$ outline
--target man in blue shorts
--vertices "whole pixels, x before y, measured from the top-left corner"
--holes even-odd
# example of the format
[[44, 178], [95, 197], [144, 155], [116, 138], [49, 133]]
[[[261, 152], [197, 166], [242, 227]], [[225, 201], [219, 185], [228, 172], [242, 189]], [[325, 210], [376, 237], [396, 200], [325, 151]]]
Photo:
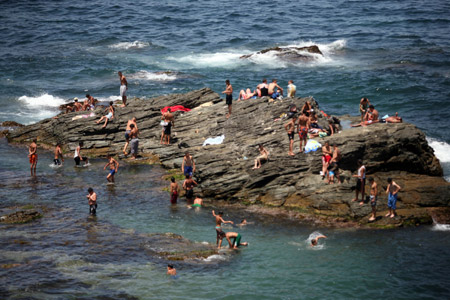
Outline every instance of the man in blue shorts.
[[401, 187], [392, 180], [392, 178], [388, 178], [387, 181], [388, 182], [388, 186], [386, 190], [386, 194], [388, 194], [388, 204], [389, 212], [384, 216], [387, 217], [394, 218], [396, 215], [396, 211], [395, 213], [398, 192], [400, 191]]

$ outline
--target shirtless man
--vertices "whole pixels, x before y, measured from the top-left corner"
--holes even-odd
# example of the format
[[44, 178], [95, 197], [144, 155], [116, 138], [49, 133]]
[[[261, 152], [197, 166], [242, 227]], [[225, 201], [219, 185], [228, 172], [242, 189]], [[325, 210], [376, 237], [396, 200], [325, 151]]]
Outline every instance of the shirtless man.
[[89, 206], [90, 214], [91, 215], [95, 216], [96, 215], [97, 203], [97, 195], [91, 187], [89, 187], [88, 190], [88, 195], [85, 197], [87, 197]]
[[166, 125], [164, 125], [162, 130], [160, 143], [163, 144], [170, 144], [170, 142], [171, 128], [174, 127], [174, 117], [172, 113], [170, 108], [168, 108], [166, 112], [162, 114], [161, 119]]
[[284, 125], [285, 128], [288, 134], [289, 142], [289, 150], [288, 155], [293, 156], [294, 156], [293, 150], [294, 138], [295, 123], [297, 119], [296, 115], [293, 115], [290, 121]]
[[230, 117], [232, 110], [232, 96], [233, 90], [232, 85], [231, 85], [229, 80], [228, 79], [224, 82], [226, 83], [226, 87], [225, 91], [222, 92], [222, 94], [226, 94], [226, 103], [228, 106], [228, 114], [225, 116], [228, 118]]
[[328, 167], [332, 158], [333, 152], [330, 146], [328, 141], [326, 141], [324, 146], [322, 148], [322, 178], [323, 180], [326, 176], [328, 179]]
[[363, 122], [363, 120], [368, 110], [369, 109], [367, 109], [370, 104], [368, 98], [363, 97], [360, 101], [359, 109], [361, 116], [361, 122]]
[[291, 97], [291, 98], [295, 97], [296, 91], [296, 86], [294, 84], [293, 80], [289, 80], [288, 85], [288, 90], [287, 97]]
[[104, 167], [104, 171], [109, 165], [110, 170], [108, 175], [107, 176], [107, 181], [113, 183], [115, 182], [114, 177], [115, 174], [118, 170], [119, 164], [109, 153], [107, 157], [108, 158], [108, 162]]
[[259, 169], [261, 166], [261, 160], [266, 160], [267, 162], [268, 158], [269, 152], [264, 148], [262, 144], [259, 144], [259, 148], [260, 154], [255, 160], [255, 164], [253, 168], [254, 169]]
[[86, 94], [86, 99], [84, 101], [82, 108], [83, 111], [92, 110], [95, 108], [95, 100], [90, 94]]
[[[269, 84], [268, 92], [269, 96], [270, 96], [274, 99], [281, 95], [282, 97], [283, 93], [283, 88], [282, 88], [277, 84], [277, 80], [276, 79], [272, 79], [272, 83]], [[276, 90], [277, 89], [279, 90]]]
[[388, 194], [388, 204], [389, 212], [384, 216], [387, 217], [394, 218], [396, 215], [396, 211], [395, 213], [398, 193], [401, 189], [402, 188], [391, 179], [393, 178], [387, 178], [388, 186], [386, 190], [386, 194]]
[[268, 96], [269, 94], [269, 87], [267, 83], [267, 79], [264, 78], [261, 83], [257, 86], [257, 90], [261, 91], [260, 92], [260, 97]]
[[203, 199], [198, 197], [197, 196], [194, 200], [194, 204], [193, 202], [192, 207], [202, 207], [203, 205]]
[[65, 113], [79, 111], [82, 109], [82, 104], [78, 102], [78, 97], [77, 99], [75, 96], [73, 105], [69, 105], [66, 107], [66, 111]]
[[[226, 238], [229, 244], [231, 250], [232, 249], [236, 249], [240, 246], [246, 246], [249, 244], [246, 242], [240, 242], [241, 240], [241, 236], [239, 233], [235, 232], [227, 232], [225, 235], [225, 236], [222, 235], [219, 244], [218, 248], [222, 247], [221, 246], [222, 240], [224, 236]], [[233, 239], [233, 242], [230, 240]]]
[[38, 159], [37, 152], [37, 139], [33, 139], [33, 140], [29, 147], [29, 153], [28, 155], [30, 164], [31, 176], [36, 175], [36, 168]]
[[351, 200], [353, 201], [358, 201], [358, 196], [360, 192], [361, 194], [361, 200], [360, 205], [364, 204], [365, 187], [366, 175], [366, 169], [361, 159], [359, 159], [358, 162], [358, 169], [357, 174], [351, 176], [357, 178], [357, 181], [355, 191], [355, 198]]
[[341, 159], [341, 153], [336, 144], [334, 142], [333, 147], [333, 151], [332, 158], [330, 162], [330, 166], [332, 166], [334, 174], [338, 180], [338, 183], [341, 183], [339, 171], [339, 162]]
[[130, 130], [131, 128], [129, 135], [130, 141], [131, 155], [132, 155], [131, 159], [137, 159], [139, 141], [138, 136], [139, 132], [137, 128], [138, 127], [133, 124], [130, 124]]
[[[297, 126], [297, 131], [299, 135], [300, 140], [300, 144], [299, 145], [300, 149], [299, 151], [300, 153], [303, 152], [304, 148], [305, 145], [306, 147], [307, 140], [307, 136], [309, 124], [309, 119], [305, 114], [303, 111], [298, 119]], [[304, 145], [303, 147], [303, 143], [304, 141]]]
[[319, 236], [311, 240], [311, 246], [313, 247], [318, 245], [318, 240], [322, 238], [327, 238], [326, 236], [322, 235], [320, 236]]
[[370, 222], [375, 220], [376, 218], [376, 213], [377, 197], [378, 191], [377, 184], [373, 178], [374, 177], [369, 177], [368, 182], [369, 180], [370, 188], [370, 202], [372, 210], [371, 216], [369, 219]]
[[190, 175], [186, 175], [186, 178], [184, 182], [183, 183], [183, 189], [187, 190], [186, 191], [186, 198], [188, 202], [192, 201], [194, 196], [194, 193], [193, 188], [198, 185], [197, 184], [191, 177]]
[[223, 220], [223, 212], [220, 212], [216, 215], [214, 210], [212, 210], [212, 213], [215, 218], [216, 224], [215, 228], [217, 233], [216, 246], [217, 244], [219, 249], [220, 248], [219, 244], [219, 240], [226, 234], [222, 231], [221, 226], [222, 223], [227, 224], [225, 223], [233, 224], [233, 222], [231, 221], [227, 221]]
[[179, 192], [179, 187], [177, 182], [176, 182], [174, 177], [171, 177], [170, 190], [171, 200], [171, 204], [176, 204]]
[[173, 265], [169, 264], [168, 264], [167, 268], [167, 272], [166, 274], [171, 276], [175, 276], [177, 275], [176, 270]]
[[120, 81], [121, 86], [120, 87], [120, 95], [122, 98], [122, 102], [124, 103], [120, 106], [125, 108], [127, 99], [126, 92], [128, 88], [128, 84], [126, 79], [124, 75], [119, 70], [118, 74]]
[[377, 110], [375, 109], [373, 105], [369, 105], [369, 108], [364, 118], [365, 121], [363, 121], [359, 124], [351, 125], [353, 127], [357, 127], [361, 126], [365, 127], [365, 126], [377, 123], [379, 123], [379, 114]]
[[136, 122], [136, 117], [131, 118], [133, 119], [128, 120], [125, 133], [125, 137], [126, 141], [125, 145], [123, 149], [123, 152], [125, 156], [128, 155], [127, 150], [128, 145], [129, 145], [130, 136], [129, 135], [131, 131], [131, 129], [130, 125], [133, 124], [136, 129], [138, 128]]
[[61, 158], [62, 162], [64, 162], [64, 158], [62, 154], [61, 147], [61, 146], [58, 142], [57, 144], [54, 151], [54, 165], [56, 166], [61, 165], [61, 162], [59, 158]]
[[193, 157], [188, 153], [190, 152], [186, 152], [182, 162], [181, 170], [185, 176], [187, 175], [192, 176], [194, 173], [196, 169], [195, 164]]
[[102, 116], [97, 122], [96, 120], [96, 124], [98, 124], [103, 120], [105, 120], [104, 125], [103, 124], [102, 128], [105, 128], [109, 120], [114, 118], [114, 114], [115, 110], [113, 106], [113, 101], [110, 101], [109, 105], [110, 106], [105, 109], [105, 114], [107, 111], [107, 115]]
[[391, 116], [385, 119], [385, 122], [388, 123], [402, 123], [402, 118], [398, 116], [398, 111], [397, 113], [396, 111], [395, 116]]

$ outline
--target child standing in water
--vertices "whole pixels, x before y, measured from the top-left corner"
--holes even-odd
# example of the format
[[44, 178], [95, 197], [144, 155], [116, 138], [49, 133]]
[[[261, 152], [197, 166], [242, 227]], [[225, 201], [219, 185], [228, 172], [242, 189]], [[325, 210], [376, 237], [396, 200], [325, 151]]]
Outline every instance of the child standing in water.
[[97, 196], [93, 189], [90, 186], [88, 189], [88, 195], [85, 197], [87, 197], [90, 210], [90, 215], [96, 216], [97, 200]]
[[60, 157], [63, 163], [64, 161], [64, 160], [61, 149], [60, 144], [58, 143], [55, 148], [54, 153], [54, 165], [57, 166], [61, 165], [61, 161], [59, 159]]
[[119, 164], [112, 156], [108, 154], [107, 159], [108, 157], [108, 162], [104, 167], [104, 171], [108, 166], [110, 167], [110, 171], [107, 177], [108, 182], [112, 182], [113, 183], [115, 182], [114, 177], [115, 174], [118, 170]]
[[221, 226], [222, 223], [228, 223], [233, 224], [233, 222], [231, 221], [224, 221], [222, 217], [223, 216], [223, 212], [220, 212], [216, 215], [214, 210], [212, 210], [212, 213], [215, 218], [216, 224], [216, 228], [215, 226], [217, 236], [216, 241], [216, 246], [217, 244], [220, 248], [219, 244], [219, 240], [221, 240], [225, 235], [226, 234], [222, 231]]
[[177, 202], [178, 195], [179, 189], [178, 183], [176, 182], [174, 177], [171, 177], [170, 190], [171, 200], [171, 204], [176, 204]]

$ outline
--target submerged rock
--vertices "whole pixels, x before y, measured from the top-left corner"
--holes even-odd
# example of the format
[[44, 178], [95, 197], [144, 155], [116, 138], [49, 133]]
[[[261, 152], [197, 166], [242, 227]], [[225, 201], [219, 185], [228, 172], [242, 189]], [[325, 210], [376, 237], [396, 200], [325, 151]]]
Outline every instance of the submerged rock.
[[[378, 210], [385, 211], [387, 201], [384, 193], [387, 177], [392, 177], [402, 188], [397, 206], [408, 215], [410, 209], [420, 210], [429, 215], [429, 208], [449, 207], [450, 195], [450, 184], [443, 179], [441, 166], [427, 142], [424, 133], [412, 124], [405, 123], [391, 124], [377, 124], [369, 126], [342, 130], [330, 137], [315, 139], [322, 144], [327, 141], [338, 146], [342, 154], [340, 165], [342, 184], [327, 185], [319, 174], [321, 167], [321, 151], [304, 154], [296, 154], [293, 158], [287, 155], [289, 142], [283, 125], [287, 122], [286, 114], [291, 103], [301, 108], [307, 100], [318, 114], [318, 124], [326, 129], [328, 120], [313, 97], [274, 100], [267, 98], [253, 99], [233, 102], [233, 112], [230, 118], [226, 118], [227, 108], [223, 99], [211, 90], [206, 88], [184, 94], [167, 95], [147, 100], [131, 99], [127, 108], [117, 108], [115, 119], [104, 129], [93, 121], [101, 116], [98, 109], [96, 117], [71, 119], [81, 113], [70, 113], [55, 119], [47, 119], [32, 125], [26, 126], [10, 133], [9, 138], [11, 142], [27, 143], [34, 137], [39, 137], [38, 145], [52, 144], [62, 140], [66, 151], [73, 151], [80, 140], [84, 142], [86, 155], [101, 156], [111, 152], [120, 153], [125, 141], [123, 136], [127, 120], [136, 117], [140, 133], [140, 150], [147, 156], [158, 157], [161, 164], [168, 169], [180, 168], [185, 151], [189, 151], [194, 157], [197, 170], [193, 177], [200, 185], [194, 190], [198, 195], [211, 199], [288, 208], [318, 218], [327, 217], [338, 222], [356, 221], [363, 222], [371, 209], [369, 204], [361, 205], [357, 202], [353, 202], [355, 181], [351, 175], [356, 173], [357, 159], [363, 159], [369, 176], [374, 177], [379, 186]], [[172, 145], [160, 145], [160, 108], [173, 105], [182, 105], [193, 110], [189, 112], [175, 112], [175, 125], [172, 131]], [[257, 144], [263, 144], [269, 152], [269, 161], [263, 164], [261, 169], [253, 170], [254, 158], [258, 155]], [[225, 135], [222, 144], [202, 146], [207, 138]], [[298, 136], [296, 136], [294, 151], [298, 152]]]
[[0, 222], [10, 224], [16, 224], [27, 223], [42, 217], [41, 213], [35, 210], [31, 209], [32, 210], [22, 210], [6, 215], [0, 217]]
[[240, 59], [246, 59], [250, 58], [255, 55], [270, 53], [271, 52], [278, 57], [287, 60], [296, 61], [294, 60], [308, 61], [313, 60], [316, 58], [313, 54], [323, 56], [323, 54], [317, 45], [311, 45], [313, 46], [301, 47], [278, 47], [268, 48], [254, 53], [240, 56]]

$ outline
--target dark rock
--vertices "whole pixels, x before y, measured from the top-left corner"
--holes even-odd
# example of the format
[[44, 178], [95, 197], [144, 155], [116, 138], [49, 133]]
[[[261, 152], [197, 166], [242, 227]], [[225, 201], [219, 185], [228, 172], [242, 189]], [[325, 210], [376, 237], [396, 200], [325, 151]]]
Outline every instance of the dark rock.
[[25, 125], [16, 122], [14, 121], [5, 121], [0, 124], [0, 127], [22, 127]]
[[0, 222], [10, 224], [16, 224], [27, 223], [42, 217], [41, 213], [37, 211], [32, 209], [33, 210], [22, 210], [6, 215], [0, 217]]
[[276, 56], [286, 60], [290, 60], [293, 61], [298, 60], [302, 60], [307, 61], [316, 59], [312, 56], [304, 53], [318, 54], [324, 56], [317, 45], [313, 45], [306, 47], [278, 47], [268, 48], [252, 54], [244, 55], [239, 58], [246, 59], [258, 54], [264, 54], [269, 52], [273, 52]]
[[[363, 159], [369, 176], [373, 176], [379, 184], [379, 210], [387, 209], [384, 193], [387, 177], [392, 177], [403, 188], [399, 195], [398, 209], [408, 213], [408, 209], [418, 209], [429, 215], [429, 208], [450, 206], [450, 185], [442, 177], [442, 168], [425, 138], [425, 134], [410, 123], [390, 124], [377, 124], [365, 127], [346, 129], [330, 137], [316, 138], [320, 143], [327, 141], [332, 145], [336, 143], [342, 154], [340, 165], [342, 184], [327, 185], [321, 178], [321, 151], [288, 157], [288, 139], [283, 125], [287, 122], [286, 114], [290, 105], [295, 104], [299, 109], [308, 99], [318, 114], [319, 125], [326, 128], [328, 120], [319, 109], [318, 104], [312, 97], [276, 100], [264, 98], [233, 102], [233, 112], [230, 118], [226, 118], [227, 108], [220, 96], [207, 88], [185, 94], [167, 95], [147, 100], [131, 99], [127, 108], [118, 108], [114, 120], [104, 130], [93, 122], [100, 117], [100, 111], [96, 109], [97, 117], [72, 120], [78, 113], [70, 113], [57, 119], [47, 119], [35, 124], [23, 127], [9, 134], [10, 142], [28, 143], [33, 137], [39, 137], [38, 146], [62, 140], [67, 150], [73, 151], [79, 141], [83, 140], [88, 153], [92, 156], [101, 156], [111, 152], [120, 153], [125, 141], [123, 135], [127, 120], [135, 116], [140, 130], [140, 149], [144, 156], [158, 157], [161, 164], [168, 169], [180, 168], [184, 153], [187, 149], [194, 156], [197, 170], [194, 176], [199, 185], [195, 190], [201, 196], [213, 199], [266, 205], [298, 210], [313, 216], [324, 216], [337, 220], [363, 220], [370, 212], [370, 206], [353, 202], [355, 180], [350, 176], [356, 172], [357, 159]], [[175, 112], [175, 126], [172, 131], [172, 146], [160, 145], [160, 109], [172, 105], [182, 105], [193, 110], [189, 112]], [[262, 143], [270, 153], [269, 160], [259, 170], [252, 170], [254, 159], [258, 154], [257, 145]], [[202, 146], [206, 138], [226, 135], [223, 144]], [[298, 139], [296, 135], [295, 152], [298, 152]], [[339, 117], [342, 122], [348, 122], [348, 117]]]

